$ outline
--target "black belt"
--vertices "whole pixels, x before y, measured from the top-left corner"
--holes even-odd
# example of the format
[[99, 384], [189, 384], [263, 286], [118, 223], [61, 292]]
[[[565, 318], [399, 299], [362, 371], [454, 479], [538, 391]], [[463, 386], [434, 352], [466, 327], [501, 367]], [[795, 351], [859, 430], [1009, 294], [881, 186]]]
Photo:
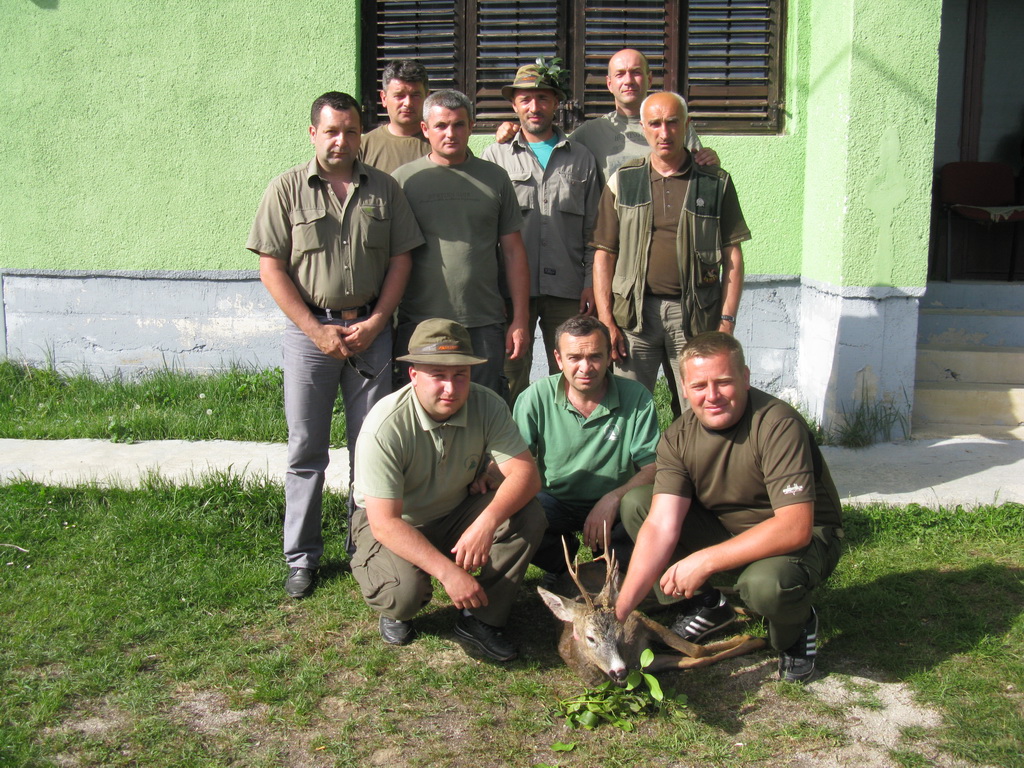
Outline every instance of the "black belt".
[[307, 306], [313, 315], [317, 317], [327, 317], [328, 319], [343, 320], [351, 320], [370, 315], [375, 307], [371, 302], [360, 306], [335, 309], [322, 308], [307, 304]]

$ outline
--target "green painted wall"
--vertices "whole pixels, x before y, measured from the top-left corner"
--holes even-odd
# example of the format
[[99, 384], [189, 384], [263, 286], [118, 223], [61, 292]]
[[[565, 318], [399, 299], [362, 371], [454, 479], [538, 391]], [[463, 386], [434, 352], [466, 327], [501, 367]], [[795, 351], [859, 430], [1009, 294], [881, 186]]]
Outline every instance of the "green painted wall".
[[[329, 89], [347, 90], [357, 96], [358, 5], [354, 0], [260, 3], [233, 0], [126, 3], [119, 0], [4, 0], [6, 50], [0, 62], [0, 175], [6, 193], [0, 200], [0, 269], [244, 269], [256, 266], [243, 245], [258, 198], [270, 177], [311, 155], [305, 131], [311, 99]], [[838, 286], [923, 286], [926, 272], [940, 0], [790, 0], [786, 40], [786, 130], [782, 136], [706, 136], [734, 177], [754, 240], [745, 247], [748, 274], [798, 274]]]
[[802, 251], [804, 276], [839, 286], [923, 286], [926, 278], [937, 88], [940, 0], [910, 0], [886, 4], [863, 0], [814, 0], [810, 13], [810, 48], [806, 86], [807, 162], [805, 172], [805, 207]]
[[356, 0], [307, 0], [301, 2], [162, 0], [2, 0], [4, 51], [0, 59], [0, 140], [0, 268], [89, 269], [254, 269], [256, 260], [243, 247], [258, 199], [272, 176], [309, 157], [308, 112], [312, 99], [328, 89], [357, 89]]

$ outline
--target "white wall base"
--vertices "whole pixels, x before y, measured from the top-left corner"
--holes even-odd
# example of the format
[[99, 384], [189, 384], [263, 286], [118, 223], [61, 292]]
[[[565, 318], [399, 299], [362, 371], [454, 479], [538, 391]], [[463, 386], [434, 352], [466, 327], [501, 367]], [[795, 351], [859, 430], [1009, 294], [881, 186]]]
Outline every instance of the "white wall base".
[[[286, 320], [253, 272], [58, 273], [11, 271], [1, 274], [3, 354], [32, 365], [54, 364], [58, 369], [103, 375], [121, 372], [130, 375], [167, 366], [208, 373], [236, 363], [261, 369], [281, 366], [280, 341]], [[751, 367], [753, 384], [802, 407], [808, 415], [828, 428], [865, 397], [870, 402], [881, 400], [909, 413], [913, 400], [918, 305], [923, 289], [842, 289], [789, 276], [747, 276], [737, 331]], [[541, 341], [535, 343], [533, 379], [547, 374]]]

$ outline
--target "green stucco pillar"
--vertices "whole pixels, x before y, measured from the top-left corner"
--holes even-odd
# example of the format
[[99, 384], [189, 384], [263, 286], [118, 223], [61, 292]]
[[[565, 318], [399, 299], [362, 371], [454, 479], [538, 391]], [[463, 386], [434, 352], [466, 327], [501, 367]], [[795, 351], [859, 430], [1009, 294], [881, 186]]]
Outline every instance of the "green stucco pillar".
[[807, 145], [802, 260], [803, 283], [799, 383], [812, 414], [829, 426], [842, 411], [850, 411], [859, 402], [884, 402], [909, 415], [913, 391], [918, 297], [923, 293], [927, 271], [941, 0], [903, 0], [886, 4], [865, 0], [814, 0], [809, 10], [810, 50], [805, 81]]

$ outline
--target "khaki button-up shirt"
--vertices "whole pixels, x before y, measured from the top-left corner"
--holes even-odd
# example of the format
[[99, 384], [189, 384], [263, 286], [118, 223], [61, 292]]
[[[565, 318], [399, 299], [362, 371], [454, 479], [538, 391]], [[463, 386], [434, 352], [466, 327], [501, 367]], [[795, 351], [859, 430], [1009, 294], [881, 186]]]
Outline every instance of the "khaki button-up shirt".
[[542, 167], [520, 132], [508, 144], [492, 144], [483, 152], [483, 158], [502, 166], [511, 178], [523, 216], [522, 234], [530, 265], [531, 298], [544, 295], [577, 300], [583, 289], [592, 283], [593, 248], [587, 246], [596, 220], [601, 193], [600, 173], [593, 155], [582, 145], [567, 138], [559, 131], [559, 141], [553, 149], [546, 168]]
[[339, 200], [328, 182], [319, 175], [319, 167], [314, 157], [309, 163], [296, 166], [274, 179], [264, 194], [246, 246], [250, 250], [287, 261], [289, 273], [304, 301], [317, 307], [336, 310], [368, 304], [377, 298], [392, 256], [410, 251], [425, 241], [403, 193], [395, 180], [386, 174], [356, 161], [353, 170], [353, 183], [345, 200]]

